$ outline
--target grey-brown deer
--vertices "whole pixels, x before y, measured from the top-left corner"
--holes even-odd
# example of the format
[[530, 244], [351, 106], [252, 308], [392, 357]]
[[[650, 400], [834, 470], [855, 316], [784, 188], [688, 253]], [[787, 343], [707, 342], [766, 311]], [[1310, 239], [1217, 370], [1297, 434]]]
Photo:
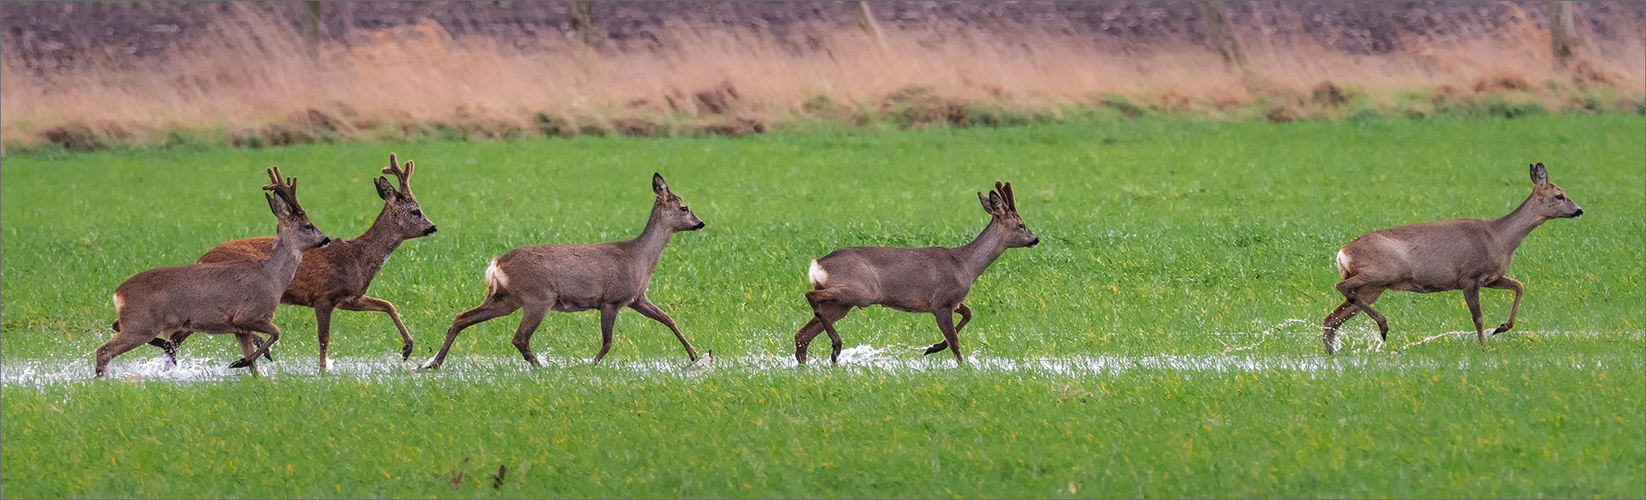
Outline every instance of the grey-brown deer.
[[[385, 204], [373, 223], [363, 235], [353, 239], [335, 241], [325, 247], [307, 250], [295, 276], [281, 298], [281, 303], [313, 308], [316, 317], [320, 369], [327, 369], [331, 333], [330, 324], [334, 309], [354, 311], [377, 311], [387, 313], [398, 330], [403, 344], [401, 352], [403, 360], [410, 356], [414, 343], [394, 304], [365, 294], [372, 281], [392, 253], [406, 240], [435, 234], [436, 226], [426, 218], [409, 186], [415, 167], [411, 160], [402, 166], [391, 152], [388, 166], [382, 168], [381, 173], [395, 177], [398, 188], [383, 177], [373, 178], [377, 193]], [[206, 263], [267, 258], [276, 243], [276, 238], [266, 236], [229, 241], [214, 248], [198, 259], [197, 263]], [[164, 349], [174, 365], [178, 346], [190, 333], [181, 333], [170, 340], [158, 339], [150, 343]]]
[[1546, 170], [1542, 162], [1529, 165], [1533, 189], [1528, 198], [1506, 216], [1494, 220], [1460, 219], [1413, 224], [1366, 233], [1340, 249], [1335, 259], [1341, 280], [1335, 287], [1346, 299], [1323, 321], [1323, 340], [1328, 354], [1335, 350], [1334, 342], [1337, 327], [1362, 310], [1377, 323], [1382, 339], [1386, 341], [1389, 328], [1385, 317], [1370, 306], [1388, 289], [1421, 293], [1460, 290], [1474, 322], [1478, 341], [1483, 348], [1485, 337], [1479, 300], [1481, 288], [1513, 290], [1514, 298], [1508, 319], [1493, 331], [1493, 335], [1512, 329], [1523, 293], [1522, 283], [1506, 276], [1516, 249], [1531, 231], [1550, 219], [1580, 217], [1584, 212], [1561, 188], [1549, 182]]
[[[265, 354], [281, 334], [272, 319], [282, 294], [295, 275], [306, 249], [326, 246], [331, 240], [313, 225], [297, 201], [295, 178], [282, 180], [278, 168], [270, 168], [268, 174], [272, 183], [262, 188], [273, 193], [265, 195], [271, 210], [278, 220], [274, 249], [267, 258], [150, 269], [137, 274], [119, 286], [113, 295], [117, 318], [112, 327], [117, 333], [114, 339], [96, 349], [95, 376], [103, 376], [111, 359], [159, 337], [194, 331], [236, 334], [244, 356], [229, 368], [251, 367], [254, 374], [256, 357]], [[254, 344], [254, 332], [269, 335], [266, 341]]]
[[699, 358], [697, 352], [681, 333], [672, 319], [650, 301], [645, 292], [665, 247], [675, 232], [700, 230], [706, 225], [692, 211], [683, 199], [671, 192], [661, 175], [654, 174], [652, 181], [655, 198], [646, 226], [639, 236], [633, 240], [588, 244], [555, 244], [520, 247], [492, 260], [485, 274], [487, 292], [482, 304], [457, 316], [448, 331], [444, 346], [420, 369], [434, 369], [441, 366], [458, 335], [464, 328], [523, 309], [521, 322], [513, 338], [513, 343], [525, 360], [535, 366], [541, 366], [530, 347], [531, 337], [548, 311], [576, 312], [594, 309], [600, 311], [601, 347], [592, 362], [597, 363], [607, 354], [611, 346], [617, 313], [625, 306], [668, 327], [678, 339], [693, 362]]
[[[1007, 248], [1034, 247], [1040, 241], [1026, 226], [1018, 213], [1011, 184], [996, 182], [995, 189], [986, 196], [978, 192], [981, 204], [991, 218], [987, 226], [972, 242], [960, 247], [895, 248], [885, 247], [851, 247], [839, 249], [811, 262], [808, 275], [813, 288], [805, 293], [814, 316], [795, 333], [795, 359], [802, 364], [806, 363], [808, 346], [820, 332], [827, 331], [832, 342], [831, 363], [837, 363], [843, 343], [834, 325], [854, 307], [880, 305], [900, 311], [933, 314], [944, 339], [926, 349], [927, 355], [949, 349], [960, 364], [966, 362], [959, 347], [958, 334], [972, 317], [972, 310], [963, 302], [975, 281]], [[953, 322], [954, 313], [962, 316], [958, 325]]]

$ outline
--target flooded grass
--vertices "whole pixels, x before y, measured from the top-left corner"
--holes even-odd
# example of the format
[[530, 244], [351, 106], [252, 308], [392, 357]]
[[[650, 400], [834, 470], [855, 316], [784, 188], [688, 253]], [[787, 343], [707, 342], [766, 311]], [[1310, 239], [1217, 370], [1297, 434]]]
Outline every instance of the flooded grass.
[[[1637, 115], [1490, 120], [1403, 120], [1273, 125], [1145, 121], [987, 130], [926, 130], [869, 135], [820, 133], [706, 140], [595, 138], [472, 144], [356, 144], [247, 150], [153, 150], [7, 159], [0, 189], [0, 427], [5, 496], [337, 497], [390, 496], [782, 497], [1093, 496], [1631, 496], [1646, 488], [1642, 263], [1646, 121]], [[409, 362], [386, 315], [343, 311], [333, 315], [332, 371], [319, 373], [312, 311], [284, 306], [274, 320], [284, 333], [260, 379], [226, 367], [239, 353], [227, 336], [196, 336], [173, 369], [146, 345], [116, 360], [109, 380], [90, 380], [90, 352], [111, 337], [113, 287], [142, 269], [188, 263], [220, 241], [270, 233], [274, 224], [256, 190], [270, 164], [302, 179], [304, 207], [333, 238], [358, 236], [381, 208], [370, 179], [391, 151], [418, 164], [418, 200], [440, 233], [402, 245], [372, 286], [372, 294], [397, 304], [417, 342]], [[1424, 220], [1501, 216], [1524, 198], [1533, 160], [1586, 209], [1582, 219], [1551, 221], [1525, 239], [1510, 275], [1527, 284], [1516, 328], [1478, 346], [1460, 295], [1389, 293], [1377, 303], [1394, 327], [1386, 341], [1363, 316], [1347, 323], [1339, 355], [1324, 356], [1318, 322], [1334, 305], [1336, 248], [1369, 230]], [[663, 172], [709, 227], [673, 238], [648, 294], [715, 363], [692, 367], [666, 328], [629, 311], [619, 316], [612, 354], [597, 367], [598, 319], [593, 313], [550, 314], [532, 341], [549, 366], [530, 370], [509, 342], [519, 314], [465, 330], [439, 372], [410, 371], [438, 347], [453, 316], [479, 303], [486, 261], [518, 245], [632, 238], [644, 223], [652, 171]], [[970, 366], [920, 350], [940, 338], [931, 317], [874, 308], [854, 311], [838, 325], [845, 342], [840, 366], [794, 366], [791, 336], [808, 314], [803, 297], [806, 262], [844, 245], [962, 245], [985, 224], [974, 194], [998, 179], [1014, 181], [1024, 219], [1044, 243], [1007, 252], [977, 283], [968, 300], [976, 316], [960, 335]], [[1482, 302], [1491, 326], [1507, 315], [1510, 293], [1486, 290]], [[827, 360], [827, 337], [811, 345], [811, 360]]]

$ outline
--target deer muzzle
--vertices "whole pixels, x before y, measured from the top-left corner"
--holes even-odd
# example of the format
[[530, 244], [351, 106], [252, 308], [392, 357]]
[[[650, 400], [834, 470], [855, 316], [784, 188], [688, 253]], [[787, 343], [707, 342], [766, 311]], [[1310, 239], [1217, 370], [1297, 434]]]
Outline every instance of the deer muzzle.
[[428, 236], [433, 234], [437, 231], [437, 227], [432, 225], [423, 231], [423, 236]]
[[703, 229], [706, 225], [706, 223], [700, 221], [700, 222], [690, 229], [693, 231], [697, 231]]
[[332, 239], [328, 237], [324, 237], [316, 247], [317, 248], [323, 248], [331, 243]]
[[1036, 238], [1027, 244], [1026, 247], [1031, 248], [1037, 245], [1040, 241], [1040, 240], [1037, 236]]

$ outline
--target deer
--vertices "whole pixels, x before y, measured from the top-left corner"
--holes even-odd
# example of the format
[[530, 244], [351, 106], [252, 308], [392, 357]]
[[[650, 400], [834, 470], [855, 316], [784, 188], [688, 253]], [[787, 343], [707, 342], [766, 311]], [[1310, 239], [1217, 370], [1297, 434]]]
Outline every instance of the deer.
[[[804, 294], [812, 310], [812, 317], [794, 336], [796, 361], [806, 365], [808, 346], [821, 331], [826, 331], [832, 342], [831, 363], [837, 365], [843, 342], [834, 325], [853, 308], [879, 305], [899, 311], [932, 314], [944, 339], [925, 349], [926, 356], [949, 349], [959, 364], [966, 362], [960, 348], [958, 334], [972, 318], [972, 310], [964, 302], [972, 286], [985, 270], [1008, 249], [1034, 247], [1040, 239], [1028, 229], [1018, 212], [1011, 184], [997, 181], [987, 196], [979, 191], [978, 198], [991, 221], [971, 243], [958, 247], [895, 248], [889, 247], [850, 247], [838, 249], [810, 263], [807, 277], [813, 288]], [[961, 315], [960, 323], [954, 324], [953, 314]]]
[[480, 306], [457, 314], [440, 351], [418, 369], [432, 370], [440, 367], [460, 332], [473, 325], [522, 310], [522, 317], [512, 343], [533, 367], [542, 367], [530, 346], [531, 338], [548, 311], [577, 312], [594, 309], [600, 312], [601, 346], [591, 364], [597, 364], [610, 350], [616, 318], [620, 309], [629, 308], [669, 328], [684, 348], [690, 360], [696, 362], [699, 356], [672, 319], [645, 295], [651, 278], [666, 246], [675, 232], [702, 230], [705, 226], [682, 198], [672, 192], [661, 175], [654, 172], [652, 183], [655, 199], [645, 227], [638, 237], [630, 240], [589, 244], [551, 244], [519, 247], [491, 260], [485, 272], [486, 294]]
[[1493, 336], [1513, 328], [1524, 290], [1522, 282], [1506, 276], [1515, 251], [1530, 232], [1549, 220], [1580, 217], [1584, 212], [1560, 187], [1549, 182], [1545, 166], [1541, 162], [1529, 165], [1533, 188], [1528, 198], [1507, 215], [1497, 219], [1458, 219], [1420, 223], [1373, 231], [1362, 235], [1341, 248], [1335, 256], [1340, 279], [1335, 288], [1346, 299], [1323, 320], [1323, 340], [1328, 354], [1333, 353], [1336, 330], [1346, 321], [1362, 310], [1377, 323], [1382, 341], [1387, 341], [1389, 328], [1386, 317], [1371, 307], [1386, 290], [1426, 293], [1460, 290], [1472, 317], [1480, 346], [1486, 347], [1480, 300], [1480, 288], [1488, 288], [1514, 291], [1514, 297], [1508, 319], [1492, 331]]
[[[111, 359], [162, 336], [198, 331], [217, 334], [236, 334], [244, 356], [231, 364], [230, 368], [250, 367], [256, 375], [255, 361], [279, 339], [280, 331], [272, 322], [280, 297], [294, 277], [306, 250], [326, 247], [332, 240], [313, 225], [296, 199], [296, 178], [282, 180], [279, 168], [269, 168], [268, 173], [272, 183], [263, 187], [270, 209], [278, 221], [273, 249], [266, 258], [155, 268], [138, 273], [118, 286], [112, 296], [118, 318], [111, 326], [117, 335], [96, 350], [94, 375], [103, 378]], [[256, 342], [255, 333], [267, 334], [266, 341]]]
[[[384, 312], [390, 316], [404, 344], [400, 352], [403, 360], [409, 358], [413, 348], [413, 340], [394, 304], [365, 294], [372, 281], [391, 255], [405, 240], [433, 235], [438, 229], [423, 213], [408, 184], [416, 166], [409, 160], [401, 165], [391, 152], [388, 165], [382, 168], [380, 173], [395, 176], [398, 188], [383, 177], [373, 178], [377, 193], [385, 204], [372, 224], [361, 236], [306, 251], [295, 277], [281, 297], [281, 303], [312, 308], [315, 312], [319, 350], [319, 366], [322, 371], [329, 368], [328, 353], [331, 334], [330, 323], [333, 310]], [[277, 244], [277, 237], [264, 236], [230, 241], [217, 246], [198, 259], [197, 264], [267, 258]], [[167, 340], [158, 338], [150, 343], [162, 348], [174, 366], [178, 347], [190, 334], [186, 331]]]

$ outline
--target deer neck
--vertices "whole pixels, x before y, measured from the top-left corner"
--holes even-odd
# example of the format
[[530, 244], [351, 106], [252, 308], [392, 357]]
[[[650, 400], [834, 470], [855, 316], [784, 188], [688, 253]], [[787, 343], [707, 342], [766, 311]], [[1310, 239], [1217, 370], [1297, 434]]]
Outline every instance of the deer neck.
[[992, 222], [971, 242], [964, 246], [954, 249], [962, 261], [967, 282], [975, 281], [1007, 248], [1004, 236], [1004, 229]]
[[367, 231], [353, 241], [362, 244], [361, 250], [367, 255], [377, 257], [369, 260], [368, 265], [380, 266], [387, 258], [405, 239], [394, 225], [391, 207], [385, 205], [384, 209], [374, 221]]
[[646, 227], [638, 237], [632, 240], [634, 253], [639, 258], [635, 261], [649, 271], [655, 269], [665, 248], [674, 233], [662, 223], [663, 215], [660, 210], [653, 210], [648, 220]]
[[302, 258], [302, 252], [295, 243], [283, 235], [277, 235], [273, 248], [264, 264], [264, 268], [268, 272], [273, 284], [282, 292], [294, 278], [297, 268]]
[[1535, 229], [1548, 219], [1536, 214], [1530, 206], [1533, 198], [1529, 197], [1513, 211], [1501, 218], [1492, 221], [1493, 230], [1498, 239], [1505, 244], [1511, 253], [1531, 231]]

